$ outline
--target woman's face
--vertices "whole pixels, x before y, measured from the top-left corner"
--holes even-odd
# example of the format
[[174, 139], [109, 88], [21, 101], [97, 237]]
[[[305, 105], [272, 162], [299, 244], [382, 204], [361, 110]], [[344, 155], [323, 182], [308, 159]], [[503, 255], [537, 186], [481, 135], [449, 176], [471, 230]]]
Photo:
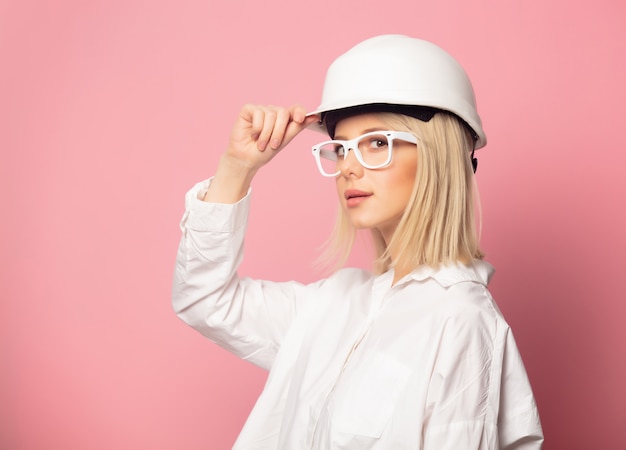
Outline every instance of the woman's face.
[[[353, 151], [349, 151], [345, 160], [340, 160], [338, 167], [340, 174], [335, 178], [340, 203], [351, 224], [358, 229], [378, 229], [387, 243], [393, 234], [406, 207], [410, 198], [414, 183], [417, 169], [417, 156], [416, 145], [396, 139], [393, 143], [393, 155], [391, 164], [385, 168], [372, 170], [362, 167], [355, 156]], [[349, 140], [371, 131], [390, 130], [389, 126], [379, 118], [378, 114], [373, 113], [348, 117], [338, 122], [335, 131], [335, 139]]]

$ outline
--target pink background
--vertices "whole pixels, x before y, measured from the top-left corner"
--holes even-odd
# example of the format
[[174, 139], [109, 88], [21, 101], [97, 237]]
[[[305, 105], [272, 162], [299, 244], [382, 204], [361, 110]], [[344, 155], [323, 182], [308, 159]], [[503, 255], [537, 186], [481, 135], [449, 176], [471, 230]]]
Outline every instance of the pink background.
[[[0, 449], [229, 449], [264, 383], [265, 372], [227, 354], [182, 324], [170, 309], [170, 287], [185, 189], [213, 172], [237, 110], [245, 101], [317, 107], [326, 66], [339, 54], [366, 37], [383, 33], [411, 34], [437, 42], [461, 61], [473, 79], [490, 144], [479, 152], [478, 180], [483, 204], [483, 242], [488, 258], [498, 269], [491, 289], [513, 328], [535, 390], [549, 449], [624, 449], [626, 417], [626, 297], [623, 284], [625, 264], [626, 118], [626, 3], [620, 0], [440, 1], [295, 1], [1, 0], [0, 5], [0, 230], [0, 351]], [[308, 147], [320, 137], [307, 131], [257, 178], [244, 273], [255, 277], [309, 281], [321, 276], [311, 264], [334, 219], [335, 201], [332, 183], [318, 176]], [[351, 261], [362, 266], [362, 250]]]

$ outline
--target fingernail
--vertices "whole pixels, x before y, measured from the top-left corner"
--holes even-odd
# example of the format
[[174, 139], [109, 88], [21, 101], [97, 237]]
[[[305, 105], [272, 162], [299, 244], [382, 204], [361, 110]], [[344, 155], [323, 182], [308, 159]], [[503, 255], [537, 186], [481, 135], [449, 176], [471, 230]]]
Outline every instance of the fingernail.
[[265, 149], [267, 145], [267, 141], [259, 141], [257, 144], [257, 148], [261, 151], [265, 150]]

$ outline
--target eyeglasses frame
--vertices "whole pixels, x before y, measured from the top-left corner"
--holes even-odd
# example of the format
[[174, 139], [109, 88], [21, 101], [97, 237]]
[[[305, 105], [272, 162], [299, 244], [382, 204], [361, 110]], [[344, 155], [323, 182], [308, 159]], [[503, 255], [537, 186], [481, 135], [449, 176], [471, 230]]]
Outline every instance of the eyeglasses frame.
[[[365, 168], [372, 170], [381, 169], [388, 166], [392, 162], [393, 144], [393, 140], [399, 140], [414, 144], [418, 144], [418, 138], [413, 134], [405, 131], [387, 130], [380, 130], [366, 133], [350, 140], [339, 140], [335, 139], [322, 142], [312, 147], [312, 152], [317, 164], [319, 170], [323, 177], [335, 177], [341, 173], [341, 169], [333, 174], [327, 174], [323, 169], [321, 159], [321, 148], [326, 145], [332, 144], [341, 145], [345, 151], [343, 157], [345, 161], [350, 150], [353, 150], [358, 162]], [[369, 136], [376, 136], [383, 135], [387, 138], [388, 146], [388, 155], [387, 159], [384, 163], [376, 165], [368, 165], [363, 159], [361, 152], [358, 147], [358, 143]]]

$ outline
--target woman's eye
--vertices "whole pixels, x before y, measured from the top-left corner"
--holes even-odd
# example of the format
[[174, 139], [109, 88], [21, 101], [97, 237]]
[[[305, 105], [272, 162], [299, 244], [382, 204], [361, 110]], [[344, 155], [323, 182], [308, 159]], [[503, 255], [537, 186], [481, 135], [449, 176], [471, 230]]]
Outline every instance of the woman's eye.
[[388, 144], [386, 139], [376, 137], [371, 140], [370, 139], [370, 143], [369, 147], [373, 149], [377, 149], [386, 148]]
[[344, 156], [345, 151], [343, 145], [339, 145], [335, 146], [335, 153], [338, 157], [340, 156]]

